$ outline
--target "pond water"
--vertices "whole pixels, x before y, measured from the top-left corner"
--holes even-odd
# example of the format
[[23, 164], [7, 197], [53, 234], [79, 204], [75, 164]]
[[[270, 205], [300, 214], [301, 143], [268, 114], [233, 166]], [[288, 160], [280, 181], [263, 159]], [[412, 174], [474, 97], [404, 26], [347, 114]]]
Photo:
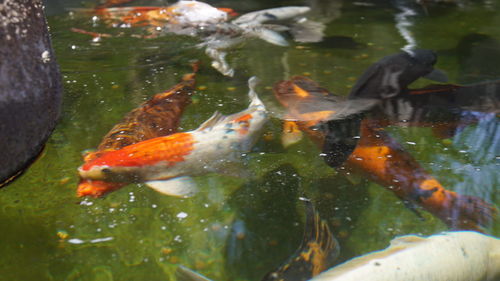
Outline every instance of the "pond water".
[[[346, 96], [364, 70], [382, 57], [395, 53], [410, 43], [420, 48], [433, 49], [438, 55], [437, 68], [445, 72], [452, 83], [472, 83], [500, 77], [500, 13], [500, 1], [462, 1], [458, 4], [427, 4], [425, 9], [408, 1], [362, 1], [207, 1], [217, 7], [230, 7], [239, 12], [289, 5], [314, 5], [312, 17], [327, 24], [325, 41], [311, 44], [292, 43], [287, 47], [275, 46], [259, 39], [249, 39], [229, 51], [228, 60], [237, 72], [233, 78], [225, 77], [210, 67], [210, 61], [200, 49], [195, 48], [196, 39], [172, 35], [148, 39], [133, 37], [142, 29], [115, 29], [69, 13], [64, 8], [83, 6], [80, 2], [47, 1], [48, 21], [52, 35], [52, 41], [63, 76], [64, 100], [61, 120], [41, 156], [21, 178], [0, 191], [0, 219], [3, 231], [0, 246], [0, 280], [175, 280], [174, 273], [178, 265], [187, 266], [214, 280], [258, 280], [292, 254], [300, 243], [304, 227], [304, 207], [297, 198], [304, 196], [313, 201], [322, 217], [328, 221], [341, 246], [340, 262], [358, 255], [386, 247], [391, 239], [398, 235], [411, 234], [431, 235], [446, 230], [447, 226], [426, 211], [419, 209], [420, 217], [410, 210], [392, 192], [360, 176], [344, 176], [325, 164], [316, 145], [307, 138], [286, 149], [281, 146], [280, 106], [270, 89], [275, 83], [294, 75], [305, 75], [337, 95]], [[201, 59], [201, 67], [196, 79], [198, 90], [183, 116], [180, 131], [193, 130], [216, 111], [231, 114], [247, 107], [247, 78], [255, 75], [261, 79], [257, 91], [267, 107], [275, 113], [264, 129], [263, 136], [243, 161], [253, 176], [240, 178], [214, 174], [196, 177], [201, 192], [193, 198], [181, 199], [162, 195], [140, 184], [131, 184], [102, 198], [78, 198], [75, 193], [78, 180], [77, 168], [82, 164], [82, 152], [97, 146], [103, 137], [125, 114], [152, 95], [175, 85], [185, 73], [191, 72], [189, 64], [192, 59]], [[461, 194], [474, 195], [500, 207], [500, 142], [499, 117], [492, 114], [448, 139], [435, 138], [430, 128], [392, 127], [388, 130], [421, 165], [447, 188]], [[71, 28], [123, 35], [92, 42], [88, 35], [72, 32]], [[496, 219], [484, 229], [492, 235], [500, 236], [500, 221]], [[432, 82], [421, 78], [413, 86], [424, 86]], [[159, 3], [141, 1], [137, 4], [150, 5]], [[415, 15], [404, 14], [410, 9]]]

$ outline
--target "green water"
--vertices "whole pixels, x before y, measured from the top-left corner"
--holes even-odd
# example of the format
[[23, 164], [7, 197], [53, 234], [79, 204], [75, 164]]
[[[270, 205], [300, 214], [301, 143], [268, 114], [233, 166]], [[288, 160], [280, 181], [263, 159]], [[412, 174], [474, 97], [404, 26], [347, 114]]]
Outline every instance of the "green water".
[[[176, 36], [166, 36], [154, 39], [139, 39], [128, 35], [140, 30], [118, 30], [99, 25], [94, 27], [89, 19], [69, 16], [56, 1], [47, 1], [53, 44], [64, 79], [64, 101], [61, 120], [40, 159], [18, 180], [0, 191], [0, 221], [2, 228], [0, 247], [0, 280], [173, 280], [177, 265], [182, 264], [216, 280], [258, 280], [292, 254], [299, 245], [303, 229], [304, 209], [297, 197], [306, 196], [314, 201], [322, 216], [330, 222], [342, 246], [341, 260], [384, 247], [397, 235], [416, 233], [428, 235], [447, 230], [442, 222], [420, 209], [421, 220], [388, 190], [361, 178], [346, 178], [327, 166], [320, 157], [318, 148], [307, 138], [285, 150], [280, 143], [280, 108], [270, 89], [273, 84], [292, 75], [307, 75], [334, 93], [346, 96], [358, 76], [371, 64], [382, 57], [399, 51], [406, 43], [395, 27], [395, 16], [400, 10], [376, 0], [374, 7], [360, 6], [345, 1], [339, 10], [322, 10], [323, 14], [335, 15], [327, 25], [325, 42], [314, 44], [293, 44], [289, 47], [273, 46], [261, 40], [249, 40], [229, 53], [229, 62], [237, 69], [235, 78], [226, 78], [212, 69], [202, 50], [194, 48], [195, 39]], [[183, 199], [164, 196], [142, 185], [132, 184], [101, 199], [82, 199], [75, 196], [78, 179], [76, 169], [82, 163], [81, 152], [96, 147], [106, 132], [128, 112], [150, 96], [176, 84], [184, 73], [190, 72], [189, 61], [200, 58], [202, 64], [196, 83], [206, 89], [198, 91], [183, 117], [181, 130], [191, 130], [208, 118], [215, 110], [229, 114], [247, 107], [247, 78], [254, 75], [262, 80], [258, 92], [263, 101], [276, 114], [263, 130], [267, 137], [259, 140], [252, 152], [243, 160], [254, 175], [250, 178], [236, 178], [213, 174], [196, 178], [202, 192], [193, 198]], [[446, 187], [462, 194], [474, 195], [500, 206], [499, 143], [500, 134], [498, 118], [494, 116], [478, 125], [468, 127], [454, 138], [443, 141], [434, 137], [428, 129], [393, 128], [391, 132], [420, 163]], [[500, 41], [500, 14], [494, 11], [500, 6], [499, 0], [463, 5], [429, 5], [426, 13], [410, 18], [414, 24], [410, 29], [419, 47], [437, 50], [439, 57], [437, 67], [447, 73], [451, 82], [471, 82], [500, 77], [500, 56], [476, 62], [474, 57], [482, 52], [468, 53], [457, 47], [466, 35], [480, 33]], [[301, 1], [214, 1], [209, 3], [245, 11], [284, 5], [304, 5]], [[70, 27], [124, 35], [93, 44], [88, 36], [71, 32]], [[497, 218], [486, 230], [500, 237], [500, 223]], [[500, 49], [488, 46], [487, 51], [498, 54]], [[425, 85], [431, 82], [422, 79], [417, 85]], [[320, 19], [325, 17], [318, 12], [314, 15]]]

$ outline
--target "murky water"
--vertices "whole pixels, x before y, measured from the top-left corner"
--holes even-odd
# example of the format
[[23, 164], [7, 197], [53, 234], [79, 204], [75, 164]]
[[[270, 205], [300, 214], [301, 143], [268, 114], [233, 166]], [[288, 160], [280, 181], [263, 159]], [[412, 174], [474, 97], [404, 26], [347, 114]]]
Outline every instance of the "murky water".
[[[203, 51], [194, 47], [195, 39], [171, 35], [144, 40], [129, 35], [142, 31], [109, 28], [88, 19], [69, 15], [57, 1], [47, 1], [53, 43], [64, 79], [64, 101], [62, 118], [40, 159], [16, 182], [0, 190], [0, 220], [2, 227], [0, 247], [0, 280], [173, 280], [176, 266], [182, 264], [216, 280], [258, 280], [292, 254], [300, 243], [303, 230], [304, 210], [298, 198], [304, 196], [313, 199], [322, 216], [329, 221], [342, 247], [340, 261], [386, 246], [394, 236], [413, 233], [430, 235], [447, 229], [443, 222], [421, 209], [421, 219], [389, 191], [361, 177], [345, 177], [326, 165], [319, 155], [321, 151], [307, 138], [285, 150], [280, 143], [282, 110], [270, 88], [278, 81], [294, 75], [306, 75], [337, 95], [347, 95], [358, 77], [370, 65], [384, 56], [395, 53], [409, 43], [437, 51], [439, 58], [436, 67], [446, 72], [452, 83], [476, 82], [500, 77], [500, 13], [500, 1], [476, 1], [459, 5], [428, 5], [426, 10], [406, 3], [391, 5], [382, 1], [369, 1], [355, 4], [350, 1], [314, 1], [314, 18], [327, 22], [326, 37], [322, 43], [306, 44], [293, 43], [288, 47], [274, 46], [257, 39], [248, 40], [229, 53], [228, 60], [236, 69], [235, 78], [227, 78], [212, 69]], [[164, 196], [140, 184], [132, 184], [101, 199], [80, 199], [75, 194], [78, 179], [76, 169], [82, 163], [81, 154], [87, 149], [96, 147], [107, 131], [129, 111], [149, 97], [177, 83], [182, 75], [191, 71], [189, 64], [191, 59], [200, 59], [202, 64], [197, 79], [198, 90], [182, 119], [181, 131], [194, 129], [216, 110], [229, 114], [248, 106], [246, 80], [254, 74], [262, 80], [257, 93], [274, 114], [271, 121], [265, 126], [264, 135], [243, 161], [254, 176], [241, 178], [212, 174], [195, 178], [202, 192], [193, 198], [183, 199]], [[389, 131], [421, 164], [447, 188], [463, 194], [473, 195], [500, 206], [500, 140], [499, 119], [493, 113], [449, 139], [437, 139], [428, 128], [393, 127]], [[209, 1], [212, 5], [230, 7], [241, 12], [285, 5], [304, 5], [304, 1]], [[123, 35], [92, 43], [89, 36], [72, 32], [71, 27]], [[500, 237], [500, 223], [497, 218], [486, 230]], [[404, 14], [408, 6], [415, 10], [416, 16]], [[421, 78], [415, 85], [422, 86], [432, 82]]]

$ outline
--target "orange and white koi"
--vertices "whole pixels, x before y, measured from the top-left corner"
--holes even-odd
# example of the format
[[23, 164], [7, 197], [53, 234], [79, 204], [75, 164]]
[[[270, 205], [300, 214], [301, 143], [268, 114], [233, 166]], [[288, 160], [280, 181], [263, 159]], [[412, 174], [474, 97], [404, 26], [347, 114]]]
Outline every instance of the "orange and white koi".
[[[195, 63], [193, 66], [194, 73], [184, 75], [181, 82], [164, 92], [157, 94], [126, 115], [122, 121], [114, 126], [103, 139], [95, 152], [88, 153], [84, 157], [84, 161], [88, 162], [102, 155], [105, 151], [116, 150], [135, 143], [149, 139], [169, 135], [176, 132], [180, 122], [180, 118], [184, 110], [191, 102], [190, 96], [194, 93], [195, 79], [195, 73], [198, 67]], [[87, 179], [81, 179], [78, 185], [77, 194], [79, 197], [86, 196], [99, 197], [110, 192], [121, 188], [128, 183], [102, 181]]]
[[105, 8], [98, 8], [93, 11], [104, 20], [119, 26], [129, 27], [132, 26], [145, 26], [162, 27], [166, 24], [191, 25], [189, 26], [215, 24], [229, 20], [231, 9], [223, 8], [219, 9], [203, 2], [182, 0], [169, 6], [143, 6], [127, 7]]
[[[279, 32], [288, 31], [293, 35], [295, 41], [302, 42], [320, 42], [323, 36], [324, 24], [308, 20], [300, 16], [310, 11], [309, 7], [294, 6], [274, 8], [251, 12], [233, 19], [237, 14], [230, 8], [217, 8], [203, 2], [182, 0], [168, 6], [149, 7], [145, 6], [87, 9], [72, 9], [77, 12], [92, 12], [106, 23], [116, 27], [147, 27], [149, 34], [143, 38], [155, 37], [165, 33], [170, 33], [198, 37], [204, 41], [196, 46], [200, 48], [205, 48], [207, 55], [213, 60], [212, 66], [224, 75], [233, 76], [234, 72], [225, 59], [226, 54], [224, 50], [234, 46], [249, 37], [258, 38], [275, 45], [288, 46], [288, 42]], [[270, 21], [278, 22], [292, 19], [292, 24], [265, 24]], [[90, 33], [76, 29], [75, 31], [81, 33]], [[94, 40], [101, 38], [94, 36]]]
[[197, 129], [193, 131], [173, 134], [168, 136], [155, 138], [136, 143], [117, 150], [106, 152], [94, 159], [86, 163], [79, 168], [81, 178], [117, 182], [143, 182], [150, 187], [164, 194], [183, 197], [189, 196], [196, 192], [196, 187], [189, 176], [194, 175], [199, 175], [211, 172], [223, 172], [228, 163], [233, 163], [238, 160], [242, 153], [248, 152], [256, 140], [259, 132], [268, 118], [266, 109], [254, 90], [257, 78], [250, 78], [249, 83], [250, 90], [248, 94], [251, 102], [246, 110], [229, 116], [225, 116], [217, 112]]

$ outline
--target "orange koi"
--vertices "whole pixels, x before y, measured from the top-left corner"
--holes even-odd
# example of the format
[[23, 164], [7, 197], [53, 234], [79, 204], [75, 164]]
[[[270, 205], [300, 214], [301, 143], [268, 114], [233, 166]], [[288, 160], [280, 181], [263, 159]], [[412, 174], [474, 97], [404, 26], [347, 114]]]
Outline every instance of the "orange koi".
[[122, 183], [135, 182], [143, 182], [148, 186], [162, 193], [174, 196], [187, 197], [196, 192], [196, 187], [188, 176], [223, 171], [228, 164], [237, 160], [241, 154], [249, 151], [256, 139], [260, 130], [267, 120], [267, 111], [254, 90], [257, 78], [251, 78], [249, 82], [250, 92], [249, 90], [250, 106], [246, 110], [229, 116], [225, 116], [217, 112], [197, 129], [193, 131], [153, 138], [129, 145], [117, 150], [106, 151], [95, 158], [87, 162], [78, 169], [80, 176], [84, 179], [107, 181]]
[[[477, 197], [460, 195], [455, 192], [447, 190], [433, 177], [426, 172], [410, 154], [404, 151], [400, 145], [386, 134], [381, 128], [387, 124], [382, 120], [376, 120], [364, 119], [361, 123], [359, 140], [353, 151], [348, 157], [344, 165], [345, 170], [358, 173], [383, 186], [395, 193], [399, 198], [412, 203], [416, 203], [439, 218], [452, 228], [480, 230], [480, 226], [490, 221], [497, 212], [496, 208], [490, 204]], [[295, 77], [290, 80], [276, 84], [274, 91], [277, 98], [287, 109], [289, 114], [296, 120], [301, 120], [301, 115], [308, 111], [301, 110], [301, 104], [307, 104], [306, 109], [315, 110], [310, 104], [315, 104], [324, 99], [324, 103], [337, 98], [311, 80], [299, 77]], [[313, 130], [312, 127], [325, 120], [323, 117], [316, 120], [298, 121], [297, 126], [311, 137], [321, 148], [324, 144], [326, 135], [319, 130]], [[297, 87], [302, 90], [296, 91]], [[309, 93], [308, 97], [304, 93]]]
[[[84, 156], [84, 161], [87, 163], [99, 157], [107, 151], [116, 150], [138, 142], [156, 137], [169, 135], [175, 133], [179, 125], [184, 108], [192, 102], [190, 96], [194, 93], [195, 79], [195, 73], [184, 75], [182, 82], [162, 93], [156, 94], [150, 99], [126, 115], [122, 121], [116, 125], [105, 135], [96, 152], [89, 153]], [[77, 194], [79, 197], [86, 196], [98, 197], [115, 190], [119, 189], [128, 183], [112, 182], [87, 179], [81, 179], [77, 189]], [[196, 64], [193, 71], [197, 71]]]
[[366, 119], [362, 122], [360, 139], [358, 145], [346, 162], [345, 167], [348, 171], [362, 174], [378, 184], [387, 187], [403, 200], [418, 204], [439, 218], [453, 229], [461, 229], [480, 230], [479, 226], [489, 223], [497, 211], [493, 206], [476, 197], [463, 195], [445, 189], [439, 181], [427, 173], [410, 154], [404, 151], [398, 143], [382, 130], [378, 129], [379, 125]]

